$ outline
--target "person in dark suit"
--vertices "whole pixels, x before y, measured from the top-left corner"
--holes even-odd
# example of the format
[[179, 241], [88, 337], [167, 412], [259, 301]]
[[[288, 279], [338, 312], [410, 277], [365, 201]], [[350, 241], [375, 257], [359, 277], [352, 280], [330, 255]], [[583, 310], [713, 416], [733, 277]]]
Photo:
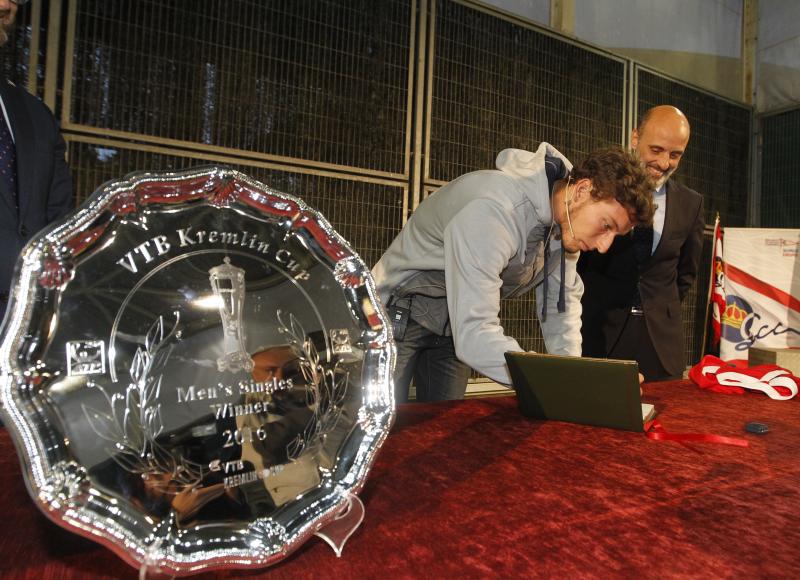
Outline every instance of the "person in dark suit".
[[[31, 237], [45, 226], [67, 214], [72, 207], [72, 184], [65, 158], [66, 147], [54, 116], [40, 100], [5, 79], [0, 79], [0, 106], [2, 113], [0, 120], [0, 249], [0, 321], [3, 317], [8, 300], [13, 271], [20, 251]], [[0, 0], [0, 46], [8, 40], [8, 33], [14, 22], [19, 2]]]
[[631, 235], [618, 237], [606, 254], [583, 253], [577, 267], [584, 283], [582, 324], [583, 356], [636, 360], [646, 381], [680, 378], [685, 368], [684, 341], [681, 304], [696, 277], [701, 253], [704, 224], [703, 199], [700, 194], [670, 179], [680, 162], [690, 138], [690, 126], [684, 114], [673, 106], [659, 106], [648, 110], [632, 133], [631, 143], [655, 184], [654, 201], [657, 207], [652, 228], [635, 227]]

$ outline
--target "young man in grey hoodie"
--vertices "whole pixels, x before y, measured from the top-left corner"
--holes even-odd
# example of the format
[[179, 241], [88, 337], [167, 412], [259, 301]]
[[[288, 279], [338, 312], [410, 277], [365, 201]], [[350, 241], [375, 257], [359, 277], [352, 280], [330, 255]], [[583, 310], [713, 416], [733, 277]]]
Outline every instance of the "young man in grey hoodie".
[[496, 160], [497, 169], [470, 172], [441, 187], [420, 205], [373, 269], [378, 292], [391, 317], [398, 351], [394, 377], [397, 402], [406, 402], [412, 377], [415, 382], [418, 402], [463, 398], [471, 368], [504, 385], [511, 383], [504, 357], [506, 351], [523, 351], [515, 339], [506, 336], [499, 320], [500, 298], [517, 296], [535, 288], [541, 326], [548, 353], [577, 356], [582, 353], [580, 332], [582, 283], [575, 270], [579, 251], [606, 251], [616, 235], [627, 234], [636, 223], [651, 223], [653, 212], [650, 180], [636, 158], [620, 148], [598, 149], [576, 167], [551, 145], [543, 142], [535, 153], [512, 148], [501, 151]]

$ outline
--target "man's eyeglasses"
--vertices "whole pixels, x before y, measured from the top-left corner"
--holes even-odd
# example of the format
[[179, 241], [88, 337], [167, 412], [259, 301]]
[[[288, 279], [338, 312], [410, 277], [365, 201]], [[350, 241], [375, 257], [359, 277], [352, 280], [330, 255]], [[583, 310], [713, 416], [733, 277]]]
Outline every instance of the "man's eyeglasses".
[[24, 4], [28, 3], [29, 0], [10, 0], [12, 3], [18, 6], [24, 5]]

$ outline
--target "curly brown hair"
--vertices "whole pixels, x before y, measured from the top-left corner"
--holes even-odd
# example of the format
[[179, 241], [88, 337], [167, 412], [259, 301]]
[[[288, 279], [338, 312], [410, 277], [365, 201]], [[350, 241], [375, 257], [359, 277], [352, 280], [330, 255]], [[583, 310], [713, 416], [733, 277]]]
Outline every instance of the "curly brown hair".
[[592, 198], [598, 201], [613, 198], [626, 208], [634, 222], [641, 225], [652, 225], [654, 211], [653, 194], [654, 184], [636, 155], [619, 147], [607, 147], [592, 151], [582, 162], [575, 165], [569, 176], [575, 181], [586, 178], [593, 182]]

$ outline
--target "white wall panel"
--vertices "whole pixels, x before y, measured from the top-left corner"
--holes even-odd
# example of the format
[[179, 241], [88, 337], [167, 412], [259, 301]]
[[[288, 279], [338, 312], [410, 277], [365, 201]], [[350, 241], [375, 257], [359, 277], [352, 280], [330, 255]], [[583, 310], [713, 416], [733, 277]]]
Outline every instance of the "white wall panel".
[[757, 77], [757, 95], [756, 104], [758, 112], [765, 112], [782, 109], [800, 104], [800, 3], [796, 0], [759, 0], [759, 17]]
[[695, 0], [672, 0], [668, 2], [661, 0], [575, 0], [575, 33], [580, 38], [610, 48], [625, 48], [690, 52], [715, 56], [739, 58], [741, 50], [741, 24], [743, 0], [707, 0], [699, 2]]

